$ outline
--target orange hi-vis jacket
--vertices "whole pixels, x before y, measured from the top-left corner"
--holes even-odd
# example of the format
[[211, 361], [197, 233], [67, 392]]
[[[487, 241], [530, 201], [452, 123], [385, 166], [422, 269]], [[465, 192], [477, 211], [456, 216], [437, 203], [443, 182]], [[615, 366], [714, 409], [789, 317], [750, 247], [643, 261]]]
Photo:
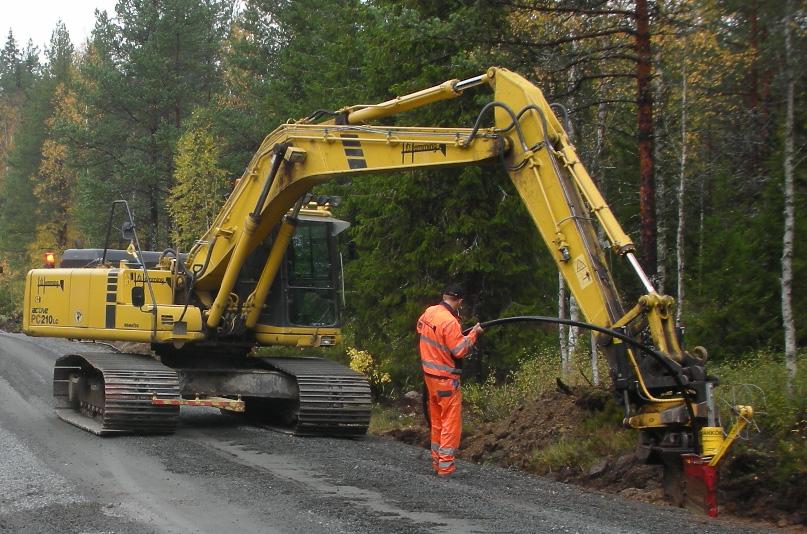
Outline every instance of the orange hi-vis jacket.
[[461, 370], [455, 366], [454, 358], [463, 358], [477, 341], [477, 333], [473, 331], [467, 336], [462, 335], [459, 318], [447, 303], [443, 302], [426, 309], [417, 321], [417, 328], [423, 373], [429, 376], [458, 379], [461, 374]]

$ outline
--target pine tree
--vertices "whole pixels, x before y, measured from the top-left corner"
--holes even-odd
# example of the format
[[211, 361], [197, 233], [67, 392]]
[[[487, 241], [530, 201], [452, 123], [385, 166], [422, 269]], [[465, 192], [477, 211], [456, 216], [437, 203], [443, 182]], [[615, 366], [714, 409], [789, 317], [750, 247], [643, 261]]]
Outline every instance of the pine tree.
[[[86, 114], [85, 122], [70, 134], [87, 170], [80, 178], [80, 202], [84, 213], [105, 212], [110, 201], [120, 198], [128, 200], [137, 218], [145, 247], [159, 247], [168, 240], [169, 221], [164, 212], [166, 196], [173, 183], [175, 146], [187, 118], [197, 106], [209, 103], [218, 86], [221, 43], [227, 29], [232, 8], [232, 0], [170, 0], [158, 3], [121, 0], [116, 7], [116, 18], [112, 19], [103, 13], [99, 14], [90, 49], [81, 67], [80, 104]], [[95, 218], [82, 218], [81, 226], [91, 240], [97, 241], [103, 233], [102, 224]]]
[[175, 159], [175, 183], [168, 196], [167, 208], [173, 222], [172, 242], [183, 250], [189, 250], [195, 240], [205, 232], [215, 218], [224, 202], [231, 185], [227, 179], [227, 173], [219, 167], [219, 141], [212, 135], [210, 124], [202, 124], [186, 130], [177, 143]]

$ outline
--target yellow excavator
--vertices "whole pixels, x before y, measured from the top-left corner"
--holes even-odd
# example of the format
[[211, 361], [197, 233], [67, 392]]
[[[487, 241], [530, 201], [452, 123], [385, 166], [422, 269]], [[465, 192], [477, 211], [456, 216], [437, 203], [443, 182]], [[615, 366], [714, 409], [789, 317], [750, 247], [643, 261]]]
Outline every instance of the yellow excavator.
[[[33, 336], [150, 343], [156, 358], [118, 353], [69, 354], [56, 361], [53, 384], [59, 418], [100, 435], [121, 432], [172, 433], [181, 405], [211, 406], [290, 424], [297, 433], [360, 435], [366, 432], [370, 415], [370, 395], [367, 380], [347, 368], [320, 358], [266, 358], [251, 356], [254, 345], [327, 346], [339, 344], [339, 259], [335, 244], [336, 235], [348, 225], [330, 216], [328, 199], [313, 200], [309, 192], [316, 185], [336, 177], [465, 165], [503, 164], [568, 285], [610, 365], [613, 389], [625, 412], [625, 425], [640, 430], [639, 451], [648, 462], [664, 464], [667, 493], [681, 498], [681, 479], [699, 480], [707, 489], [704, 506], [715, 514], [714, 491], [717, 465], [739, 429], [724, 434], [713, 393], [718, 380], [705, 372], [706, 350], [684, 351], [673, 323], [674, 300], [658, 293], [636, 259], [634, 247], [580, 161], [561, 124], [541, 91], [521, 76], [502, 68], [491, 68], [483, 74], [466, 80], [456, 80], [377, 104], [350, 106], [334, 112], [320, 112], [277, 128], [266, 137], [212, 225], [187, 253], [142, 251], [127, 203], [114, 202], [110, 216], [123, 213], [122, 237], [131, 243], [128, 250], [108, 249], [109, 235], [103, 249], [65, 251], [60, 268], [31, 270], [26, 279], [24, 331]], [[494, 90], [494, 99], [482, 108], [472, 128], [396, 127], [372, 124], [379, 119], [456, 96], [485, 83]], [[595, 224], [604, 232], [611, 250], [626, 260], [645, 292], [629, 310], [624, 308], [606, 262]], [[740, 426], [750, 414], [750, 407], [738, 407]], [[492, 113], [494, 127], [481, 126]]]

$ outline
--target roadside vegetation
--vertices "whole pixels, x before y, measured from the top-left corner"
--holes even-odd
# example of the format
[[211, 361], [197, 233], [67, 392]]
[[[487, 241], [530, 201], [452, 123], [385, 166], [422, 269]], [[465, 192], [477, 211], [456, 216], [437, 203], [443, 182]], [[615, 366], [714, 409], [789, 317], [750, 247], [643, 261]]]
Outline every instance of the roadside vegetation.
[[[663, 502], [659, 468], [643, 465], [632, 456], [638, 437], [636, 431], [622, 427], [623, 413], [606, 387], [592, 387], [584, 369], [560, 382], [560, 356], [546, 350], [522, 360], [517, 368], [498, 382], [492, 374], [482, 382], [468, 381], [463, 385], [464, 409], [463, 439], [460, 456], [468, 460], [510, 467], [655, 503]], [[803, 524], [804, 478], [807, 474], [807, 372], [801, 370], [796, 378], [793, 398], [786, 393], [787, 377], [781, 354], [759, 351], [736, 360], [710, 365], [709, 372], [721, 377], [721, 385], [715, 390], [725, 425], [730, 426], [734, 419], [729, 406], [740, 404], [754, 405], [755, 416], [727, 456], [722, 467], [720, 503], [724, 510], [736, 515], [764, 519], [782, 526]], [[428, 434], [419, 399], [402, 399], [398, 396], [384, 400], [375, 407], [371, 432], [423, 446], [428, 446]], [[799, 356], [800, 369], [807, 363], [807, 352]]]

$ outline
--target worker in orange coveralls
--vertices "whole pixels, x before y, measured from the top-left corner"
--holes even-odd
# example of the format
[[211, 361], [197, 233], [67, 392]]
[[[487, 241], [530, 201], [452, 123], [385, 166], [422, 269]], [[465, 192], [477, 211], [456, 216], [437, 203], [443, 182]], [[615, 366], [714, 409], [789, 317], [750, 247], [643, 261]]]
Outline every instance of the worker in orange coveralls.
[[460, 388], [461, 367], [454, 361], [467, 355], [483, 330], [478, 322], [466, 337], [462, 335], [459, 314], [464, 295], [460, 286], [452, 285], [443, 291], [442, 302], [426, 309], [417, 322], [419, 346], [428, 402], [429, 417], [431, 425], [431, 452], [434, 472], [440, 477], [448, 477], [456, 471], [455, 452], [460, 443], [461, 433], [461, 406], [462, 398]]

